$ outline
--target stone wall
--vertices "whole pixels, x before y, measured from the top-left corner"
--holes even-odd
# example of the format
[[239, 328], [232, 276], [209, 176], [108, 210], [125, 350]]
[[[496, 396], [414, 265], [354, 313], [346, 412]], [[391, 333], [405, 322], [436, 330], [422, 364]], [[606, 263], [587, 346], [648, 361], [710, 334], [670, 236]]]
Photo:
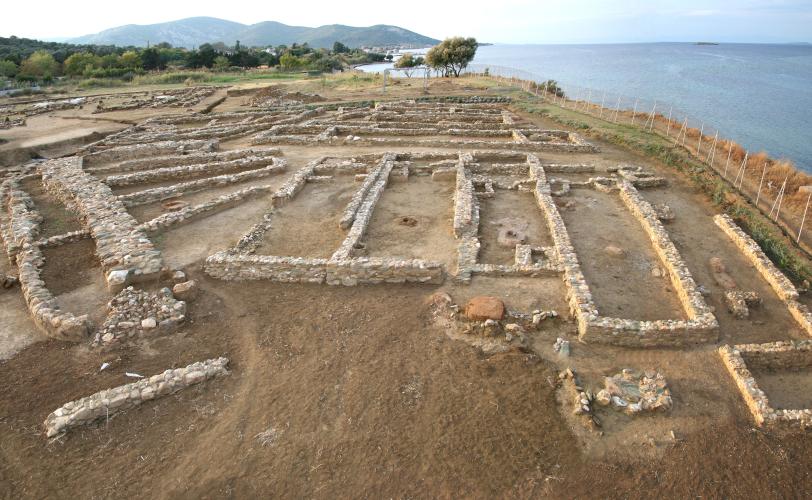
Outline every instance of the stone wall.
[[803, 340], [801, 341], [783, 341], [761, 344], [752, 344], [736, 345], [735, 349], [741, 353], [749, 368], [757, 370], [787, 370], [794, 371], [812, 369], [812, 340]]
[[397, 156], [393, 153], [385, 153], [382, 158], [375, 181], [368, 189], [361, 204], [357, 208], [353, 222], [344, 241], [332, 256], [330, 261], [340, 261], [351, 258], [356, 245], [360, 242], [366, 232], [368, 226], [371, 219], [374, 208], [381, 196], [388, 182], [390, 174]]
[[784, 301], [789, 311], [798, 324], [808, 335], [812, 336], [812, 315], [806, 305], [798, 301], [798, 291], [794, 285], [773, 263], [766, 255], [756, 242], [740, 228], [736, 224], [727, 214], [719, 214], [714, 217], [714, 221], [733, 242], [770, 285], [780, 299]]
[[759, 387], [750, 369], [807, 369], [812, 365], [812, 341], [793, 341], [761, 344], [738, 345], [734, 347], [726, 345], [719, 349], [720, 357], [734, 380], [757, 425], [784, 428], [812, 428], [812, 409], [773, 409], [765, 393]]
[[403, 148], [408, 147], [424, 147], [458, 149], [505, 149], [536, 152], [558, 152], [587, 153], [598, 152], [597, 147], [583, 141], [557, 142], [532, 142], [520, 143], [513, 141], [492, 141], [473, 139], [450, 140], [444, 139], [424, 139], [393, 137], [366, 137], [352, 136], [352, 139], [339, 140], [334, 136], [329, 139], [320, 139], [315, 136], [283, 135], [265, 134], [261, 139], [255, 139], [252, 144], [302, 145], [307, 144], [319, 144], [340, 146], [344, 145], [381, 147], [388, 146]]
[[269, 184], [264, 186], [251, 186], [232, 193], [224, 194], [200, 204], [188, 206], [176, 211], [166, 212], [151, 220], [145, 222], [139, 225], [138, 229], [149, 232], [153, 232], [171, 227], [186, 222], [188, 222], [204, 214], [209, 215], [214, 212], [228, 209], [233, 207], [242, 201], [255, 196], [271, 193], [273, 189]]
[[198, 140], [193, 140], [179, 141], [171, 140], [168, 141], [113, 147], [90, 153], [84, 155], [84, 161], [87, 166], [93, 166], [108, 162], [121, 161], [148, 156], [159, 156], [179, 154], [191, 151], [199, 151], [210, 152], [216, 150], [218, 145], [218, 141]]
[[667, 268], [687, 315], [687, 320], [642, 321], [601, 316], [593, 299], [565, 225], [552, 198], [543, 168], [533, 158], [530, 168], [531, 177], [537, 179], [534, 195], [543, 213], [553, 240], [559, 264], [563, 269], [563, 279], [567, 289], [567, 297], [571, 313], [577, 322], [581, 340], [631, 347], [654, 347], [673, 346], [716, 341], [718, 337], [718, 323], [700, 294], [688, 270], [650, 205], [639, 197], [635, 188], [625, 181], [620, 184], [621, 199], [641, 223], [652, 241], [653, 246]]
[[42, 269], [45, 259], [36, 242], [39, 232], [41, 217], [33, 208], [33, 202], [29, 196], [20, 189], [16, 181], [5, 181], [0, 192], [0, 205], [7, 203], [8, 214], [7, 226], [2, 235], [7, 251], [17, 265], [21, 290], [34, 322], [47, 336], [61, 340], [78, 341], [87, 339], [90, 334], [92, 327], [86, 315], [77, 316], [61, 310], [54, 296], [47, 288], [41, 276]]
[[441, 283], [444, 278], [443, 264], [415, 259], [359, 258], [336, 260], [261, 255], [235, 254], [226, 251], [215, 254], [206, 259], [205, 272], [215, 278], [226, 280], [267, 280], [294, 283], [324, 283], [335, 285], [353, 286], [359, 284], [398, 283], [408, 282], [431, 283]]
[[213, 378], [227, 375], [229, 359], [221, 357], [191, 364], [183, 368], [171, 369], [159, 374], [135, 382], [99, 392], [84, 398], [67, 403], [48, 415], [44, 423], [46, 437], [56, 437], [72, 428], [109, 418], [119, 412], [138, 406], [147, 401], [175, 393], [185, 388]]
[[327, 267], [326, 284], [352, 286], [359, 284], [400, 283], [409, 282], [439, 284], [444, 281], [445, 273], [443, 265], [438, 262], [434, 262], [417, 259], [371, 258], [366, 257], [342, 260], [331, 259], [328, 263]]
[[[131, 207], [144, 204], [176, 197], [182, 194], [188, 194], [211, 188], [229, 185], [249, 180], [262, 178], [286, 171], [286, 160], [274, 158], [272, 165], [242, 172], [233, 174], [226, 174], [189, 181], [167, 186], [153, 188], [121, 195], [116, 198], [127, 207]], [[183, 169], [188, 167], [178, 167]]]
[[297, 257], [285, 257], [265, 255], [234, 254], [227, 251], [223, 251], [207, 257], [204, 268], [205, 272], [214, 278], [231, 281], [256, 280], [267, 280], [292, 283], [324, 283], [327, 273], [327, 259], [316, 259]]
[[83, 171], [81, 156], [45, 161], [38, 167], [42, 177], [43, 187], [68, 207], [80, 215], [83, 224], [91, 233], [96, 243], [96, 252], [105, 274], [108, 286], [112, 291], [117, 292], [130, 282], [141, 280], [158, 274], [164, 266], [160, 252], [156, 250], [144, 232], [138, 228], [138, 223], [127, 211], [124, 205], [112, 192], [110, 188], [91, 175]]
[[110, 175], [102, 181], [110, 187], [126, 186], [143, 183], [164, 181], [168, 180], [193, 178], [202, 174], [212, 174], [222, 172], [228, 172], [243, 169], [252, 169], [264, 167], [274, 163], [275, 158], [268, 155], [251, 155], [226, 161], [207, 161], [203, 163], [156, 168], [125, 174]]
[[790, 280], [774, 265], [754, 240], [741, 230], [727, 214], [719, 214], [714, 217], [714, 221], [750, 261], [781, 299], [786, 301], [799, 298], [797, 290]]
[[668, 274], [689, 319], [706, 323], [708, 329], [714, 330], [718, 328], [718, 324], [709, 307], [699, 290], [689, 270], [661, 222], [655, 209], [645, 200], [640, 195], [636, 188], [629, 181], [622, 180], [618, 183], [620, 197], [628, 209], [641, 223], [651, 242], [653, 248], [660, 259]]
[[356, 218], [356, 214], [372, 188], [380, 181], [383, 175], [388, 176], [393, 167], [393, 156], [389, 155], [382, 158], [379, 162], [375, 169], [367, 174], [360, 188], [354, 193], [343, 214], [339, 222], [339, 226], [343, 229], [347, 229], [351, 227]]

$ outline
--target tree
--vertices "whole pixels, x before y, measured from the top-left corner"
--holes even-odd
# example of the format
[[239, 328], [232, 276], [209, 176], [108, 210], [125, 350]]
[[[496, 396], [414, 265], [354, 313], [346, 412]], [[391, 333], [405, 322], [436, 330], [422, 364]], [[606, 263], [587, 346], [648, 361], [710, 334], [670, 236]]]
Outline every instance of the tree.
[[335, 41], [333, 47], [333, 53], [338, 54], [346, 53], [350, 52], [350, 49], [344, 44], [338, 41]]
[[141, 52], [141, 57], [142, 65], [145, 70], [153, 70], [164, 69], [166, 65], [165, 60], [161, 56], [161, 52], [155, 48], [147, 48]]
[[202, 44], [199, 48], [198, 53], [200, 66], [204, 66], [210, 68], [213, 66], [214, 60], [217, 56], [216, 52], [211, 44]]
[[413, 69], [424, 64], [424, 58], [419, 56], [415, 57], [410, 53], [406, 53], [400, 57], [396, 63], [394, 64], [394, 68], [403, 69], [407, 77], [410, 78], [412, 73]]
[[230, 62], [228, 58], [224, 56], [220, 55], [215, 58], [213, 62], [213, 68], [218, 71], [225, 71], [230, 67]]
[[283, 70], [294, 70], [298, 68], [302, 65], [302, 60], [294, 55], [290, 52], [287, 52], [281, 56], [279, 62]]
[[127, 51], [122, 54], [119, 58], [118, 62], [120, 67], [130, 69], [135, 69], [140, 68], [142, 64], [141, 59], [139, 55], [136, 51]]
[[73, 76], [81, 76], [89, 67], [92, 69], [98, 67], [100, 63], [100, 58], [88, 52], [79, 52], [71, 55], [64, 61], [63, 70], [66, 75]]
[[23, 62], [18, 73], [20, 76], [41, 79], [49, 79], [56, 75], [59, 70], [59, 64], [50, 53], [45, 50], [37, 50], [27, 59]]
[[444, 77], [453, 74], [456, 78], [474, 57], [478, 46], [475, 38], [454, 37], [446, 39], [438, 45], [429, 50], [426, 56], [426, 63], [433, 68], [438, 69], [443, 71]]
[[17, 74], [18, 68], [17, 64], [10, 60], [0, 60], [0, 76], [9, 78], [13, 77]]
[[102, 56], [99, 62], [99, 66], [104, 69], [108, 69], [118, 67], [119, 59], [117, 55], [113, 54], [109, 54]]

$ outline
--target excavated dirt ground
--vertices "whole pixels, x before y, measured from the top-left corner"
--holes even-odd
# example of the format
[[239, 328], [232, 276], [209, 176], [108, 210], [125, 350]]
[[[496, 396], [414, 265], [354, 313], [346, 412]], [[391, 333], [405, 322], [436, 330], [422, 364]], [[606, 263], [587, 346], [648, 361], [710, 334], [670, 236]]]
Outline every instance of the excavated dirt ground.
[[[499, 278], [475, 276], [471, 284], [344, 286], [214, 281], [201, 270], [205, 257], [233, 245], [269, 209], [267, 200], [258, 198], [151, 237], [169, 265], [200, 281], [201, 292], [189, 306], [189, 320], [176, 334], [148, 338], [107, 351], [45, 339], [30, 320], [18, 287], [0, 295], [0, 498], [302, 498], [370, 497], [451, 498], [643, 498], [660, 497], [788, 498], [812, 490], [812, 434], [785, 434], [755, 429], [750, 414], [712, 346], [681, 349], [629, 349], [577, 343], [565, 301], [566, 291], [559, 277]], [[698, 283], [707, 288], [721, 326], [721, 344], [805, 338], [773, 291], [710, 220], [716, 209], [668, 167], [600, 142], [600, 154], [539, 154], [543, 163], [637, 164], [669, 180], [668, 188], [640, 190], [651, 203], [669, 203], [678, 217], [665, 226]], [[654, 278], [646, 264], [657, 260], [648, 240], [633, 218], [606, 195], [581, 189], [556, 201], [575, 205], [560, 208], [601, 311], [615, 316], [677, 318], [683, 314], [665, 278]], [[427, 256], [453, 264], [452, 184], [423, 177], [388, 185], [365, 238], [372, 255]], [[216, 356], [229, 356], [231, 375], [146, 404], [50, 441], [43, 436], [42, 422], [49, 413], [67, 401], [132, 381], [124, 372], [148, 375]], [[446, 335], [431, 318], [427, 300], [436, 291], [447, 291], [459, 304], [476, 295], [498, 295], [513, 310], [555, 309], [562, 315], [529, 336], [527, 347], [489, 356]], [[559, 404], [555, 380], [566, 366], [573, 366], [585, 387], [598, 388], [604, 377], [626, 368], [657, 368], [667, 379], [675, 402], [670, 412], [633, 418], [601, 408], [602, 429], [590, 431]], [[328, 256], [342, 239], [330, 232], [357, 185], [350, 175], [336, 184], [310, 184], [280, 214], [278, 235], [272, 227], [258, 253]], [[65, 309], [99, 315], [107, 299], [91, 239], [46, 251], [45, 280]], [[498, 191], [496, 197], [482, 202], [481, 238], [486, 261], [509, 264], [510, 256], [495, 247], [494, 218], [531, 218], [527, 237], [532, 245], [550, 246], [549, 233], [538, 222], [540, 213], [527, 193]], [[758, 291], [765, 303], [746, 320], [735, 320], [726, 310], [707, 261], [718, 255], [742, 289]], [[347, 157], [402, 148], [283, 146], [289, 172], [249, 183], [281, 185], [290, 173], [321, 155]], [[759, 382], [780, 405], [809, 404], [810, 373], [765, 372]], [[74, 227], [70, 215], [36, 191], [34, 201], [56, 228], [45, 226], [49, 236]], [[50, 132], [44, 120], [14, 131], [15, 140], [30, 141]], [[280, 217], [297, 203], [312, 204], [314, 223]], [[431, 93], [482, 93], [448, 81], [432, 81]], [[365, 89], [325, 90], [327, 99], [380, 96]], [[572, 357], [562, 360], [551, 348], [557, 336], [572, 340]], [[139, 220], [150, 219], [162, 211], [156, 203], [131, 210]], [[198, 202], [236, 189], [230, 186], [180, 198]], [[391, 86], [393, 95], [419, 95], [419, 86]], [[627, 252], [622, 259], [605, 254], [606, 245], [615, 245]], [[237, 96], [216, 109], [245, 109]], [[421, 199], [409, 205], [406, 193], [413, 182]], [[247, 138], [221, 144], [221, 150], [247, 146]], [[523, 117], [545, 128], [562, 128], [537, 117]], [[0, 255], [0, 272], [14, 273], [5, 255]], [[416, 218], [415, 227], [397, 224], [401, 216]], [[150, 116], [145, 110], [136, 110], [131, 120]]]

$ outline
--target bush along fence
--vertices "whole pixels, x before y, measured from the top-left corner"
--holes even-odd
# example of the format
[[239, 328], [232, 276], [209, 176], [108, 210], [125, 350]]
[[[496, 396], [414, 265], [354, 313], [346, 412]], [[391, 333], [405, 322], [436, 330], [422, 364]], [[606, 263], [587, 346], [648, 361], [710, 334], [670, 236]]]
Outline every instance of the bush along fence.
[[[727, 184], [727, 189], [733, 189], [775, 222], [807, 253], [812, 253], [812, 241], [810, 205], [812, 201], [812, 176], [800, 171], [789, 161], [770, 158], [765, 152], [750, 151], [724, 136], [722, 131], [711, 124], [690, 116], [669, 103], [631, 97], [622, 94], [563, 84], [526, 71], [494, 65], [472, 64], [466, 70], [466, 75], [490, 77], [502, 84], [518, 88], [546, 102], [592, 116], [610, 123], [635, 127], [664, 138], [698, 162], [714, 170]], [[715, 194], [724, 199], [724, 190]]]

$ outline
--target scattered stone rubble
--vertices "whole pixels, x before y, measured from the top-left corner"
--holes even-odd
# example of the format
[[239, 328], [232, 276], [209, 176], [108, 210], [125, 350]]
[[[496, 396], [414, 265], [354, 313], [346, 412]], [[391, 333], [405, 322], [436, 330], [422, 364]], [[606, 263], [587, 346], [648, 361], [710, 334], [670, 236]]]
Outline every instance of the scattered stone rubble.
[[761, 299], [755, 291], [746, 292], [741, 290], [727, 290], [724, 295], [726, 305], [733, 316], [739, 319], [748, 319], [750, 312], [750, 308], [755, 307], [761, 304]]
[[651, 371], [640, 371], [629, 369], [624, 369], [618, 374], [605, 378], [605, 388], [598, 392], [595, 399], [597, 403], [603, 406], [610, 406], [629, 415], [634, 415], [644, 412], [650, 412], [670, 409], [672, 405], [672, 398], [665, 379], [659, 372]]
[[152, 293], [142, 290], [137, 290], [130, 286], [121, 291], [108, 304], [108, 315], [103, 325], [96, 333], [93, 343], [97, 345], [109, 345], [144, 335], [165, 334], [174, 331], [186, 318], [186, 303], [176, 299], [168, 288], [163, 288], [157, 292]]
[[560, 358], [565, 358], [570, 356], [570, 342], [560, 337], [558, 337], [555, 342], [553, 346], [553, 350], [557, 353]]
[[48, 415], [44, 423], [46, 437], [50, 438], [63, 434], [72, 428], [107, 419], [122, 411], [138, 406], [145, 402], [175, 393], [185, 388], [213, 378], [227, 375], [229, 359], [221, 357], [191, 364], [183, 368], [171, 369], [159, 374], [135, 382], [99, 392], [81, 399], [67, 403]]
[[572, 411], [574, 415], [581, 418], [585, 426], [593, 430], [601, 426], [601, 422], [594, 413], [593, 407], [593, 403], [595, 399], [592, 393], [584, 388], [579, 382], [576, 373], [570, 368], [559, 373], [558, 378], [565, 397], [571, 401]]

